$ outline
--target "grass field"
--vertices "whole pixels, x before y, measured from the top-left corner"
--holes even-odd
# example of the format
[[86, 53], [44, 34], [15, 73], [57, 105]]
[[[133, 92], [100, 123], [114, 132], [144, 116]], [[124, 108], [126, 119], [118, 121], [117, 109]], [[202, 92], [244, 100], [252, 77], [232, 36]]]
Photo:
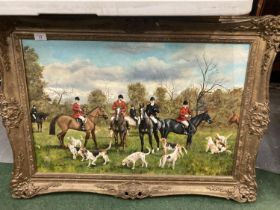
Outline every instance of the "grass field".
[[[135, 170], [122, 166], [121, 161], [127, 156], [132, 153], [140, 150], [140, 141], [138, 135], [138, 131], [135, 129], [131, 129], [128, 137], [127, 138], [127, 146], [124, 151], [122, 149], [116, 150], [113, 144], [111, 149], [108, 153], [111, 162], [103, 167], [103, 159], [99, 158], [96, 163], [98, 164], [89, 168], [87, 167], [88, 161], [81, 162], [81, 157], [75, 160], [72, 159], [72, 155], [68, 149], [60, 148], [57, 137], [48, 135], [48, 130], [49, 122], [45, 122], [43, 128], [43, 133], [37, 133], [34, 124], [34, 136], [37, 166], [38, 172], [52, 172], [75, 173], [102, 173], [125, 174], [139, 174], [162, 175], [231, 175], [233, 164], [233, 154], [223, 153], [213, 155], [205, 152], [206, 141], [205, 136], [214, 136], [217, 131], [221, 135], [233, 134], [228, 140], [229, 150], [233, 151], [236, 137], [236, 128], [226, 128], [220, 129], [200, 127], [195, 135], [194, 134], [191, 150], [182, 158], [177, 160], [175, 170], [173, 170], [166, 165], [164, 169], [158, 167], [160, 157], [162, 156], [162, 149], [145, 157], [148, 163], [148, 168], [142, 168], [139, 161], [136, 166]], [[114, 144], [114, 140], [109, 136], [109, 132], [107, 126], [103, 126], [97, 127], [96, 135], [99, 148], [104, 148], [108, 146], [110, 139]], [[174, 142], [179, 143], [185, 146], [185, 136], [182, 135], [170, 134], [168, 140], [170, 142]], [[70, 129], [66, 136], [73, 136], [79, 138], [83, 133], [71, 130]], [[94, 149], [92, 140], [89, 140], [87, 147], [89, 149]], [[147, 135], [145, 138], [145, 146], [149, 146]], [[153, 145], [156, 149], [156, 143], [153, 138]], [[65, 138], [65, 144], [69, 141]]]

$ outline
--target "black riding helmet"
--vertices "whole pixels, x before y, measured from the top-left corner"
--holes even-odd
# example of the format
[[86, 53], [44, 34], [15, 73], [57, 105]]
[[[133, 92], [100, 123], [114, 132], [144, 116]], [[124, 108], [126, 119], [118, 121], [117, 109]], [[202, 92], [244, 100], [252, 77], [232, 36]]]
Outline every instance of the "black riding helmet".
[[123, 99], [123, 95], [121, 93], [118, 97], [118, 99]]
[[79, 101], [81, 99], [78, 97], [74, 97], [76, 98], [74, 99]]
[[186, 100], [184, 100], [183, 103], [183, 105], [188, 105], [188, 101]]

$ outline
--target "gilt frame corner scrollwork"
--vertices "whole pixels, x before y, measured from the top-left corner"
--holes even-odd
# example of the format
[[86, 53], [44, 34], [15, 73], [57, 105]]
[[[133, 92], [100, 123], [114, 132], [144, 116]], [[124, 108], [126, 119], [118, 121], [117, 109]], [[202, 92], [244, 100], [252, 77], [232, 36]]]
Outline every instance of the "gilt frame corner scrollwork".
[[[11, 179], [12, 196], [16, 198], [30, 198], [37, 195], [53, 192], [74, 191], [84, 191], [112, 195], [126, 199], [140, 199], [148, 197], [189, 194], [200, 194], [231, 199], [241, 202], [252, 202], [256, 200], [257, 188], [255, 173], [255, 162], [259, 144], [269, 122], [269, 111], [268, 88], [270, 73], [275, 56], [280, 50], [280, 16], [266, 16], [262, 17], [228, 17], [210, 18], [207, 22], [201, 18], [179, 18], [175, 19], [161, 18], [104, 18], [88, 17], [84, 19], [75, 21], [66, 18], [57, 22], [52, 22], [52, 19], [37, 17], [22, 18], [18, 17], [9, 18], [1, 17], [0, 27], [0, 115], [7, 130], [10, 142], [12, 146], [15, 161], [12, 180]], [[24, 72], [22, 70], [22, 56], [19, 39], [26, 33], [45, 32], [50, 38], [55, 31], [64, 32], [58, 38], [62, 39], [68, 33], [73, 36], [72, 29], [77, 37], [81, 33], [119, 34], [124, 41], [126, 34], [145, 39], [149, 36], [156, 40], [158, 36], [173, 37], [187, 37], [200, 36], [202, 41], [210, 39], [216, 42], [229, 39], [239, 42], [246, 42], [251, 44], [249, 62], [247, 72], [246, 92], [244, 93], [238, 143], [236, 149], [233, 174], [227, 177], [185, 177], [173, 178], [173, 184], [162, 177], [143, 178], [141, 175], [131, 178], [124, 176], [113, 177], [108, 175], [105, 180], [101, 176], [70, 174], [71, 175], [60, 174], [56, 175], [50, 174], [37, 173], [30, 128], [28, 126], [28, 111], [27, 92], [25, 88]]]

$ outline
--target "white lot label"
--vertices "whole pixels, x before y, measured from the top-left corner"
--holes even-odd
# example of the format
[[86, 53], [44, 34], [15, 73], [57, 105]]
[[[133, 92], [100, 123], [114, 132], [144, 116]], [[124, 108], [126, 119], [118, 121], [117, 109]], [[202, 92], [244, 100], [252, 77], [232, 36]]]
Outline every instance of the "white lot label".
[[47, 37], [45, 33], [34, 33], [34, 39], [39, 41], [43, 41], [47, 40]]

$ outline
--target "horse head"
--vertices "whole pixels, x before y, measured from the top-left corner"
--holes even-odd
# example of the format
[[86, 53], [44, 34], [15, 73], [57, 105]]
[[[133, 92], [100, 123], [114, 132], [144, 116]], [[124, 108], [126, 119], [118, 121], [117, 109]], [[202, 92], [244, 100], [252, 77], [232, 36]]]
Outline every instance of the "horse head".
[[144, 119], [145, 115], [145, 108], [144, 104], [140, 104], [139, 108], [140, 118], [142, 121]]
[[202, 114], [203, 116], [203, 120], [209, 123], [210, 124], [213, 122], [209, 114], [208, 115], [208, 111], [206, 111]]
[[121, 111], [121, 109], [119, 107], [115, 109], [115, 120], [118, 121], [120, 117]]
[[97, 107], [99, 108], [98, 111], [98, 116], [103, 117], [106, 121], [108, 119], [108, 115], [105, 110], [105, 109], [101, 107]]
[[94, 120], [94, 118], [99, 117], [103, 117], [105, 120], [108, 119], [108, 115], [104, 109], [105, 108], [100, 107], [96, 107], [87, 114], [89, 119]]

